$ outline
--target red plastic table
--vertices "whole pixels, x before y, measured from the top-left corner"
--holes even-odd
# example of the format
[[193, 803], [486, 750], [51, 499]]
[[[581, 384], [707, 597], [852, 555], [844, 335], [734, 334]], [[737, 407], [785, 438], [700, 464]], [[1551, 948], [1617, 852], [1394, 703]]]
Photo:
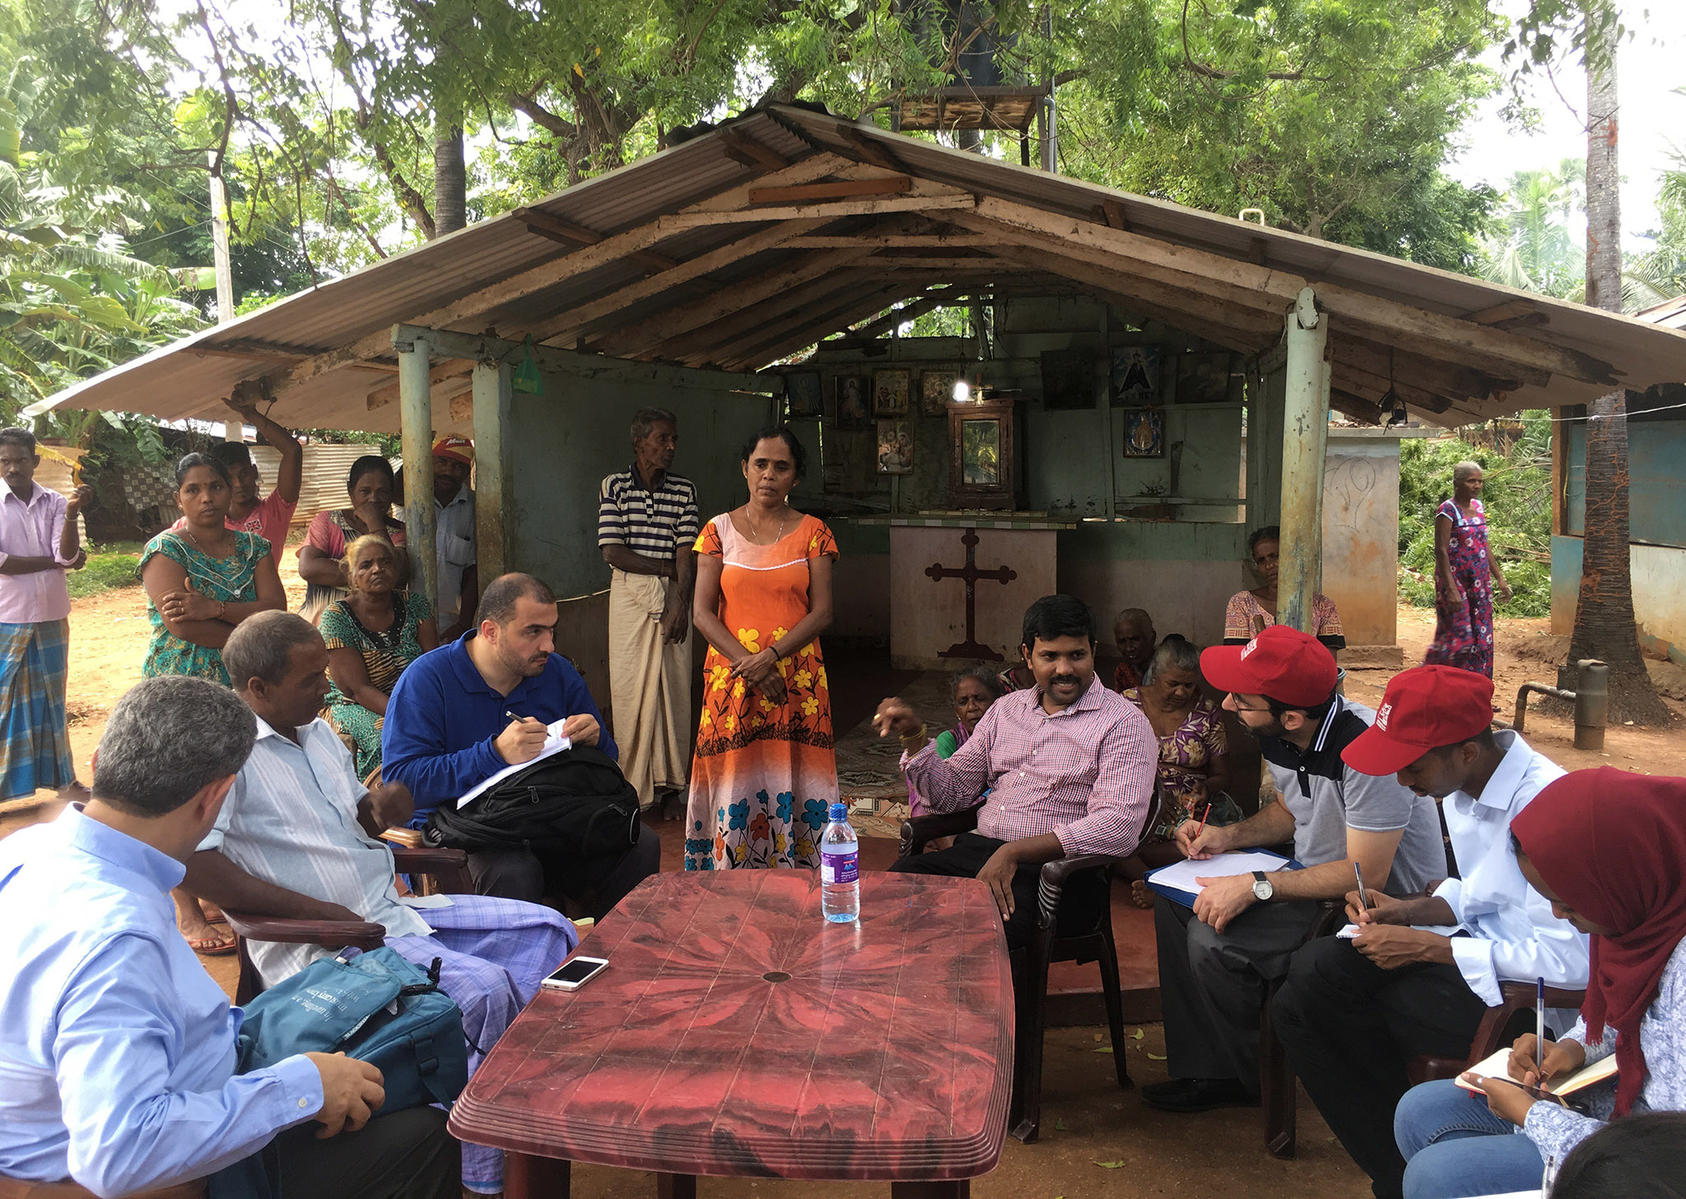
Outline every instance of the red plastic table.
[[507, 1150], [506, 1191], [510, 1198], [567, 1196], [570, 1160], [655, 1171], [663, 1196], [695, 1195], [695, 1175], [891, 1181], [893, 1196], [967, 1196], [970, 1179], [994, 1168], [1003, 1143], [1013, 1060], [1013, 998], [1001, 918], [986, 887], [972, 880], [864, 873], [859, 924], [824, 923], [816, 873], [799, 869], [658, 874], [642, 883], [603, 920], [582, 949], [612, 964], [578, 992], [543, 991], [509, 1028], [454, 1105], [448, 1128], [460, 1139]]

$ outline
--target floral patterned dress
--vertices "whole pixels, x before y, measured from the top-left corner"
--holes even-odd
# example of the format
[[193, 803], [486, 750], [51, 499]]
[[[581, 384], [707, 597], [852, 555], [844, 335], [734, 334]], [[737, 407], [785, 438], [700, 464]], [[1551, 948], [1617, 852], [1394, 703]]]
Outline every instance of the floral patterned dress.
[[[1215, 760], [1228, 754], [1227, 737], [1218, 708], [1207, 697], [1198, 696], [1178, 728], [1158, 738], [1158, 761], [1155, 789], [1162, 801], [1145, 836], [1155, 839], [1168, 839], [1182, 821], [1199, 814], [1195, 809], [1196, 784], [1208, 784], [1208, 799], [1212, 802], [1208, 823], [1220, 826], [1238, 821], [1243, 816], [1234, 801], [1209, 790], [1209, 777]], [[1125, 690], [1122, 696], [1146, 712], [1139, 687]]]
[[[829, 804], [839, 799], [828, 683], [820, 645], [816, 638], [779, 664], [788, 693], [783, 705], [772, 704], [741, 679], [730, 678], [730, 662], [711, 646], [704, 663], [704, 697], [691, 776], [685, 848], [685, 869], [819, 865], [818, 837], [826, 822]], [[792, 532], [771, 545], [756, 545], [737, 532], [728, 515], [717, 516], [704, 527], [695, 544], [696, 553], [722, 559], [719, 618], [752, 653], [781, 638], [809, 612], [810, 560], [839, 553], [830, 529], [819, 519], [804, 515]]]
[[[1247, 644], [1261, 628], [1279, 624], [1275, 612], [1268, 610], [1249, 589], [1233, 595], [1226, 606], [1224, 638], [1225, 644]], [[1333, 601], [1321, 593], [1315, 593], [1312, 607], [1313, 635], [1333, 651], [1345, 648], [1345, 638], [1338, 611]]]
[[[182, 565], [195, 591], [214, 600], [229, 602], [253, 602], [258, 598], [255, 577], [256, 568], [271, 552], [270, 542], [260, 536], [243, 532], [232, 533], [236, 549], [228, 558], [212, 558], [193, 545], [186, 537], [169, 530], [152, 538], [144, 548], [137, 571], [137, 579], [153, 556], [161, 554]], [[143, 676], [184, 675], [207, 678], [228, 686], [230, 681], [219, 650], [185, 641], [171, 633], [149, 596], [147, 612], [153, 634], [142, 667]]]
[[1453, 499], [1442, 502], [1436, 514], [1452, 522], [1447, 554], [1453, 575], [1450, 581], [1440, 579], [1437, 562], [1437, 623], [1435, 637], [1425, 656], [1425, 664], [1441, 664], [1493, 676], [1494, 637], [1487, 523], [1482, 501], [1472, 498], [1468, 515], [1460, 511]]
[[[424, 652], [419, 639], [420, 625], [432, 615], [425, 595], [393, 592], [394, 620], [387, 630], [376, 632], [363, 627], [346, 600], [335, 601], [322, 615], [319, 627], [328, 650], [350, 648], [359, 652], [371, 685], [389, 697], [401, 672]], [[322, 712], [353, 753], [357, 774], [362, 779], [382, 764], [382, 733], [385, 719], [344, 694], [336, 683], [331, 685]]]

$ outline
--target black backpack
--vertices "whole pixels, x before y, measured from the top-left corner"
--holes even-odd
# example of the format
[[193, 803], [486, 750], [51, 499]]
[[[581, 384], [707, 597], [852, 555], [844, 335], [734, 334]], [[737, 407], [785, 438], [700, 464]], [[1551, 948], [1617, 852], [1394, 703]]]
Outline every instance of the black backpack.
[[612, 759], [593, 746], [573, 746], [503, 780], [463, 810], [448, 802], [434, 810], [422, 832], [428, 845], [469, 851], [526, 849], [562, 859], [589, 874], [611, 868], [637, 841], [641, 830], [639, 796]]

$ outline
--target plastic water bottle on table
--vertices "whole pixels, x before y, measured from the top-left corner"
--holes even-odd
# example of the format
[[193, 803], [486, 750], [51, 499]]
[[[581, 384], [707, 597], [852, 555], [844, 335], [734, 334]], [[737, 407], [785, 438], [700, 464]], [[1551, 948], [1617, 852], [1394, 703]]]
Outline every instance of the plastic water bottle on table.
[[847, 806], [841, 802], [833, 802], [829, 809], [829, 821], [821, 835], [820, 855], [821, 859], [822, 911], [827, 922], [842, 923], [856, 922], [859, 916], [859, 888], [858, 838], [848, 820]]

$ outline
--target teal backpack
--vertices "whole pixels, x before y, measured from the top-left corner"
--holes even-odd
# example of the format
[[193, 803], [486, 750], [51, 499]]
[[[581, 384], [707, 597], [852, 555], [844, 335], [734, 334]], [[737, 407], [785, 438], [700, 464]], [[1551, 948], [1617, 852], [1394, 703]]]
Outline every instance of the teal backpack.
[[335, 957], [319, 959], [286, 980], [264, 991], [245, 1007], [238, 1039], [238, 1072], [244, 1073], [276, 1064], [287, 1057], [306, 1052], [338, 1053], [370, 1062], [382, 1071], [385, 1099], [377, 1114], [455, 1100], [467, 1082], [467, 1043], [459, 1008], [439, 987], [440, 958], [425, 972], [388, 947], [366, 952], [348, 948]]

